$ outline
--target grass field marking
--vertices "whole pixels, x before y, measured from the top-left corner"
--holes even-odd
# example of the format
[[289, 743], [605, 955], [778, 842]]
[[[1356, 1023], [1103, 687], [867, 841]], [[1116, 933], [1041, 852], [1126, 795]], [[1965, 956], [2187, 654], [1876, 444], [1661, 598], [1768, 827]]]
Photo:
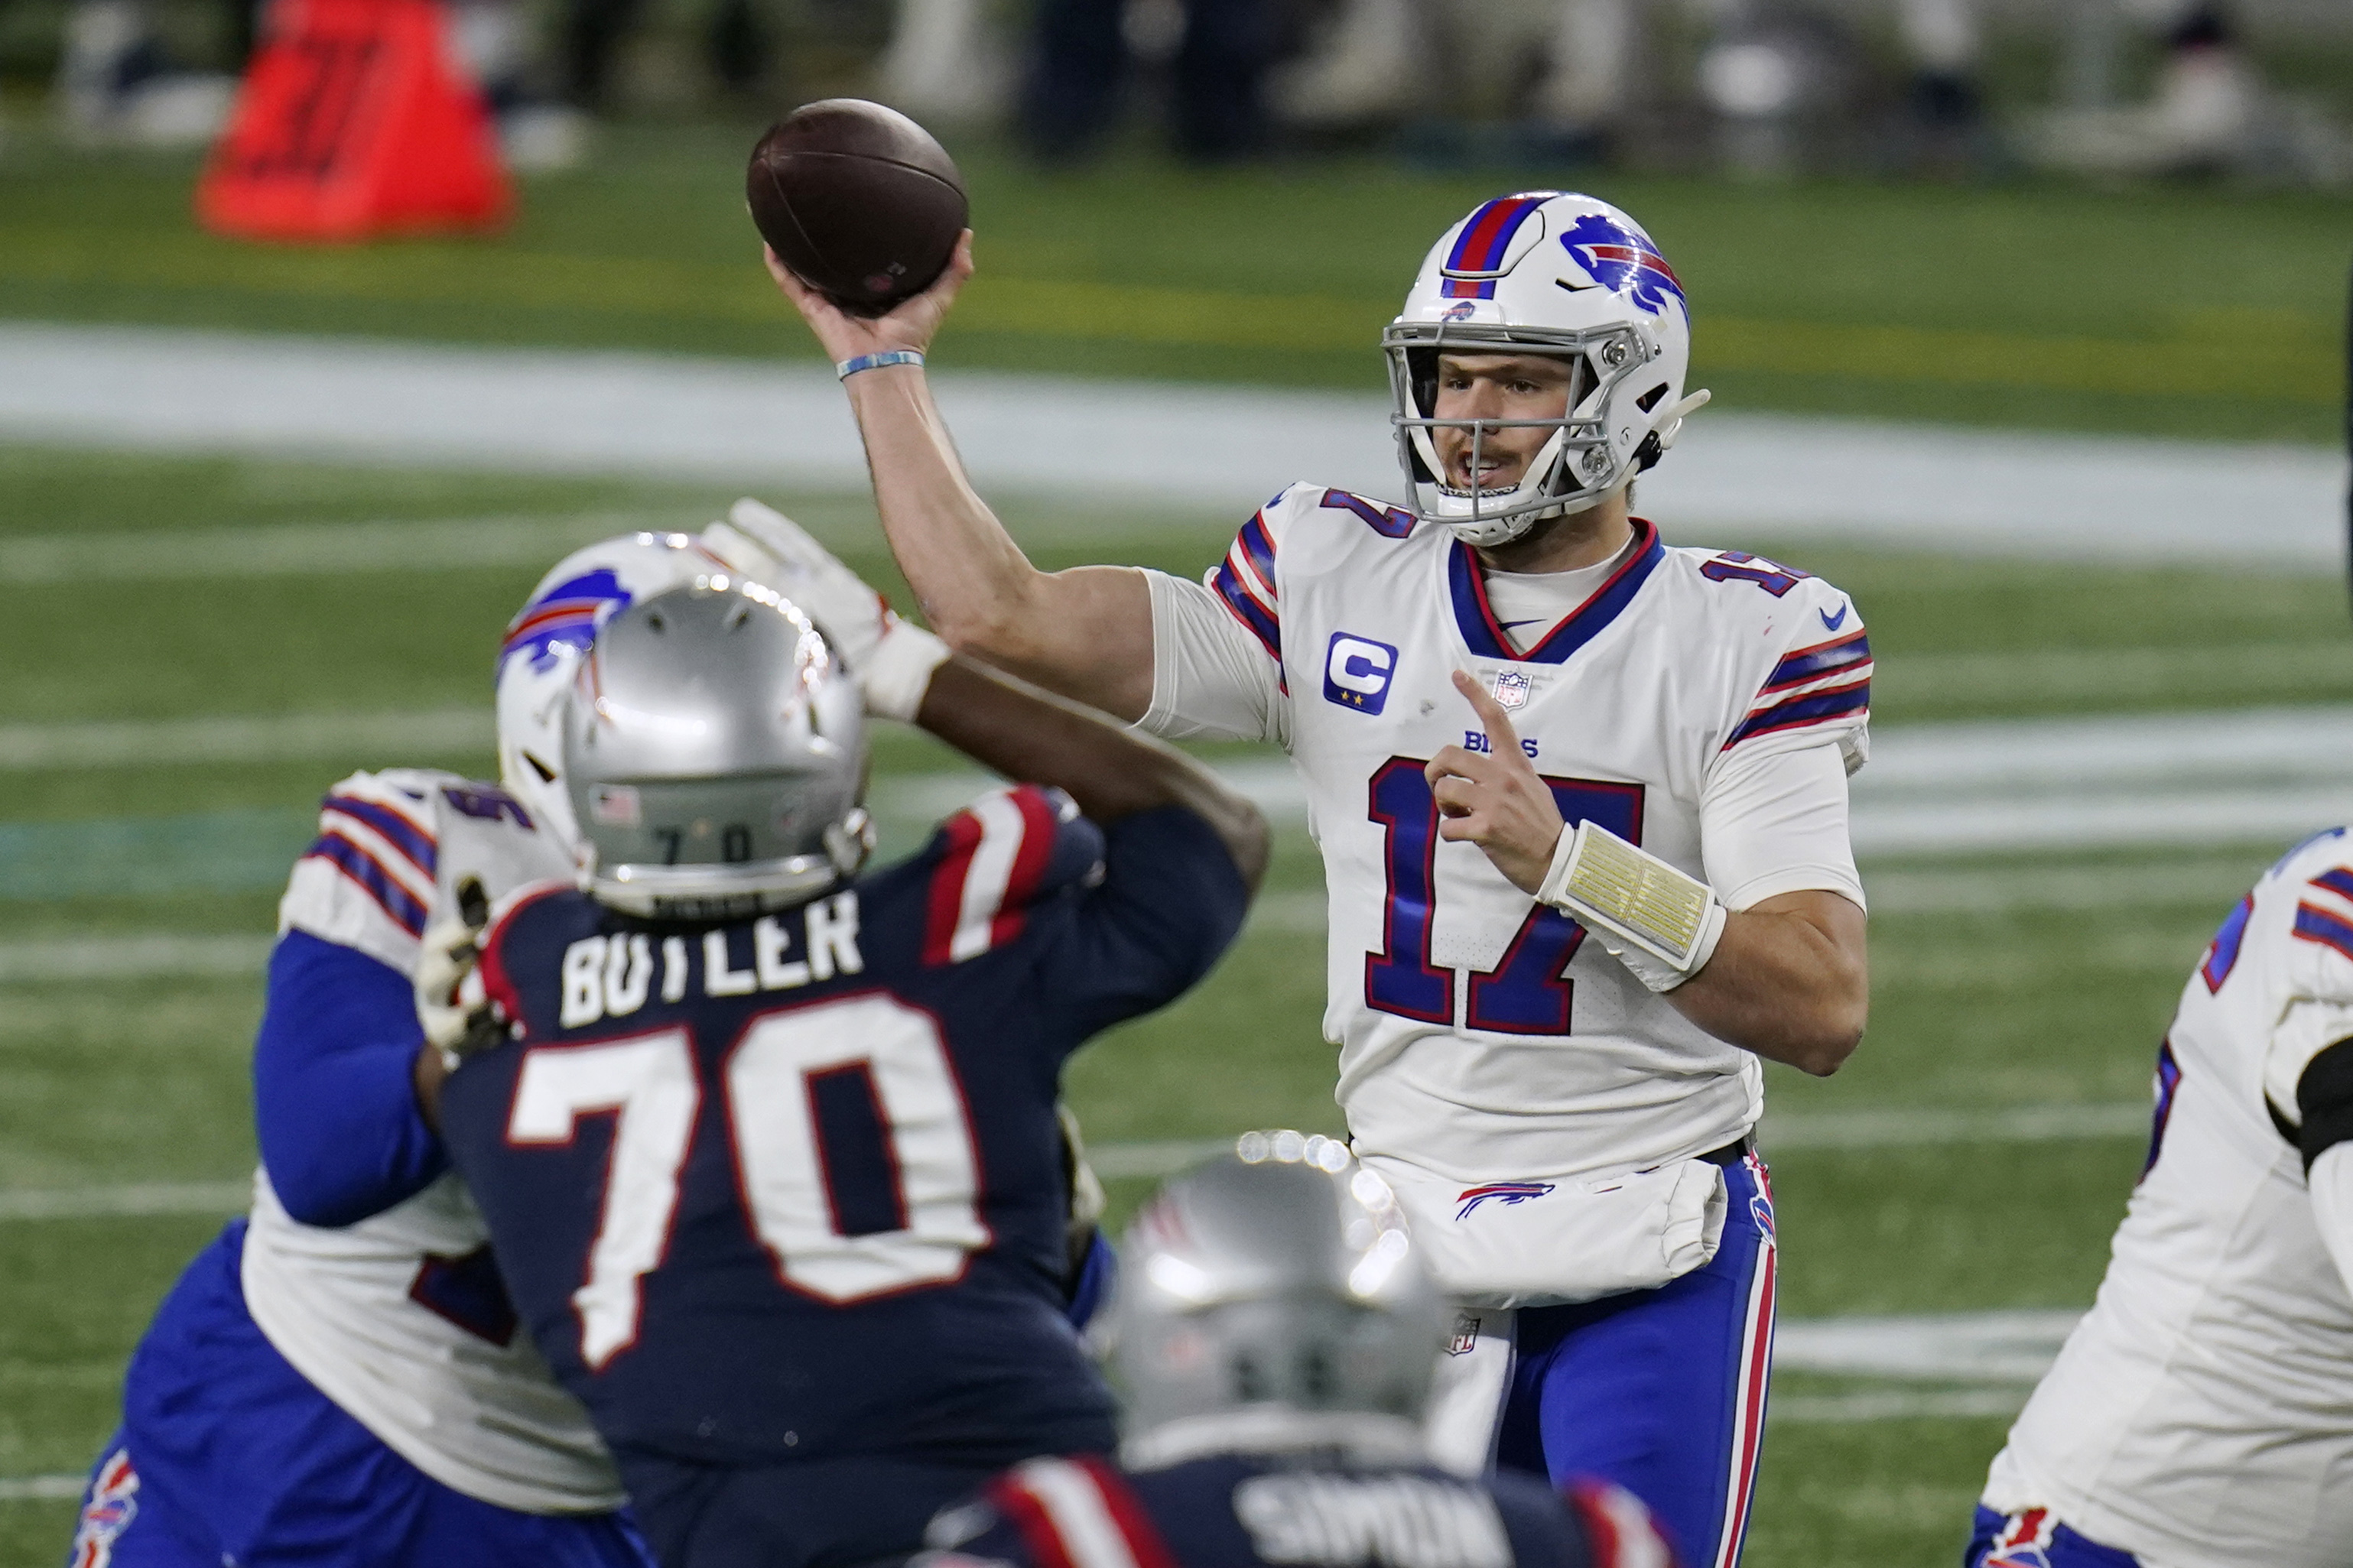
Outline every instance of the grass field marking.
[[1773, 1394], [1767, 1405], [1767, 1425], [1840, 1425], [1894, 1420], [1932, 1421], [2013, 1417], [2024, 1407], [2030, 1390], [2006, 1388], [1976, 1388], [1936, 1391], [1898, 1390], [1857, 1392], [1830, 1394]]
[[2152, 1111], [2147, 1103], [2119, 1103], [2039, 1104], [1951, 1110], [1910, 1108], [1857, 1109], [1816, 1112], [1767, 1112], [1758, 1131], [1758, 1142], [1767, 1157], [1789, 1151], [1829, 1151], [2076, 1141], [2147, 1137]]
[[49, 1475], [17, 1478], [0, 1478], [0, 1503], [79, 1500], [89, 1479], [81, 1475]]
[[[1786, 1115], [1768, 1112], [1758, 1135], [1767, 1156], [1798, 1150], [1853, 1150], [2016, 1143], [2147, 1136], [2149, 1112], [2145, 1105], [2032, 1106], [1955, 1112], [1898, 1109], [1859, 1110]], [[248, 1182], [198, 1182], [38, 1189], [0, 1189], [0, 1222], [92, 1217], [240, 1212], [251, 1197]], [[1087, 1160], [1107, 1180], [1155, 1180], [1171, 1176], [1231, 1149], [1235, 1136], [1090, 1144]]]
[[1842, 1317], [1814, 1320], [1784, 1320], [1777, 1328], [1775, 1355], [1776, 1372], [1933, 1381], [2032, 1384], [2042, 1377], [2083, 1314], [2080, 1310], [2008, 1310], [1968, 1313]]
[[0, 725], [0, 772], [84, 768], [143, 768], [230, 763], [269, 763], [370, 753], [405, 757], [439, 757], [491, 751], [495, 744], [495, 721], [489, 709], [456, 708], [401, 712], [225, 716], [168, 720]]
[[[0, 321], [0, 437], [109, 449], [328, 456], [407, 466], [637, 475], [862, 489], [868, 467], [839, 387], [823, 366], [618, 353], [517, 351], [123, 327], [69, 327]], [[1703, 420], [1644, 488], [1645, 504], [1685, 538], [1849, 537], [1953, 552], [2212, 563], [2215, 514], [2261, 519], [2232, 542], [2233, 566], [2333, 572], [2341, 569], [2342, 458], [2316, 448], [2050, 436], [1726, 412]], [[1302, 477], [1387, 497], [1400, 483], [1386, 398], [1357, 394], [965, 372], [938, 376], [937, 395], [981, 489], [1082, 498], [1098, 505], [1216, 506], [1238, 521], [1257, 500]]]
[[2265, 852], [2222, 857], [2162, 860], [2144, 864], [2049, 868], [2016, 867], [1982, 870], [1862, 869], [1865, 890], [1873, 914], [1905, 915], [2083, 910], [2163, 906], [2212, 906], [2217, 915], [2260, 875]]
[[253, 1199], [250, 1178], [235, 1182], [149, 1183], [64, 1189], [0, 1189], [0, 1221], [36, 1221], [110, 1217], [131, 1218], [185, 1215], [218, 1215], [226, 1217], [244, 1211]]
[[1883, 795], [1902, 792], [2005, 794], [2027, 786], [2076, 791], [2086, 784], [2262, 777], [2334, 778], [2353, 756], [2353, 704], [2315, 704], [2221, 710], [1952, 721], [1891, 727], [1875, 732], [1873, 759], [1857, 779], [1857, 789]]
[[1873, 668], [1873, 695], [1877, 707], [1907, 706], [1983, 699], [1987, 692], [2030, 690], [2039, 698], [2116, 702], [2152, 699], [2179, 702], [2187, 698], [2233, 698], [2251, 689], [2268, 692], [2300, 685], [2353, 685], [2353, 646], [2337, 642], [2273, 642], [2187, 647], [2042, 648], [1986, 653], [1912, 653], [1885, 656]]
[[138, 933], [123, 935], [0, 942], [0, 984], [32, 982], [55, 983], [97, 979], [259, 976], [268, 960], [275, 938], [257, 935], [209, 935], [174, 933]]
[[[772, 327], [786, 320], [766, 279], [749, 264], [565, 255], [514, 248], [404, 247], [384, 255], [262, 252], [202, 239], [177, 247], [130, 247], [69, 229], [16, 234], [0, 258], [0, 277], [22, 283], [103, 281], [121, 288], [422, 304], [499, 305]], [[2146, 338], [1988, 331], [1895, 324], [1710, 316], [1699, 341], [1694, 371], [1763, 371], [1880, 381], [2181, 397], [2185, 388], [2327, 405], [2340, 397], [2341, 367], [2318, 318], [2296, 317], [2303, 329], [2227, 335], [2193, 331]], [[1395, 309], [1393, 297], [1255, 293], [982, 272], [961, 298], [948, 333], [1205, 348], [1268, 349], [1369, 354]]]
[[228, 579], [391, 571], [438, 571], [545, 566], [571, 549], [619, 532], [641, 530], [693, 530], [710, 520], [678, 510], [387, 521], [296, 524], [174, 531], [162, 530], [0, 538], [0, 586], [29, 586], [92, 582]]

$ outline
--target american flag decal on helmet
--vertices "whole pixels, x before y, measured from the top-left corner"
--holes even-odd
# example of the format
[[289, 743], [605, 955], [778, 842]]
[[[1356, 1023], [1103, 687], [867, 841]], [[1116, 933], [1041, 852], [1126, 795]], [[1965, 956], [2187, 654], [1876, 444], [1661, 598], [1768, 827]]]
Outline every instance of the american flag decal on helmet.
[[1579, 216], [1561, 237], [1561, 245], [1597, 284], [1630, 298], [1635, 304], [1654, 315], [1663, 313], [1670, 294], [1688, 310], [1687, 300], [1679, 279], [1654, 245], [1640, 232], [1596, 213]]

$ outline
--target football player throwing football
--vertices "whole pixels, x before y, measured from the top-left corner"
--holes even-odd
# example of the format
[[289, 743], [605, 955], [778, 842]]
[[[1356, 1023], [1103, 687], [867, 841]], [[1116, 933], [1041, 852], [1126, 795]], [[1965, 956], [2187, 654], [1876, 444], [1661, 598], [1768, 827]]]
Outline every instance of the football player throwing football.
[[1536, 192], [1486, 202], [1439, 238], [1384, 340], [1410, 510], [1323, 485], [1293, 484], [1259, 509], [1202, 583], [1121, 566], [1038, 572], [968, 485], [924, 380], [923, 353], [971, 268], [968, 240], [937, 285], [879, 319], [848, 316], [771, 261], [771, 270], [837, 363], [866, 443], [884, 531], [934, 628], [954, 647], [1165, 735], [1267, 740], [1289, 751], [1306, 787], [1330, 896], [1327, 1037], [1340, 1047], [1338, 1091], [1357, 1154], [1393, 1186], [1464, 1321], [1434, 1426], [1456, 1460], [1603, 1476], [1645, 1498], [1696, 1563], [1725, 1568], [1738, 1558], [1759, 1442], [1775, 1295], [1771, 1199], [1750, 1139], [1762, 1108], [1761, 1057], [1827, 1074], [1860, 1042], [1866, 1008], [1864, 911], [1846, 830], [1846, 775], [1865, 758], [1871, 650], [1856, 605], [1822, 580], [1744, 552], [1672, 547], [1629, 507], [1632, 479], [1665, 453], [1704, 395], [1683, 392], [1691, 333], [1683, 283], [1630, 216], [1588, 195]]

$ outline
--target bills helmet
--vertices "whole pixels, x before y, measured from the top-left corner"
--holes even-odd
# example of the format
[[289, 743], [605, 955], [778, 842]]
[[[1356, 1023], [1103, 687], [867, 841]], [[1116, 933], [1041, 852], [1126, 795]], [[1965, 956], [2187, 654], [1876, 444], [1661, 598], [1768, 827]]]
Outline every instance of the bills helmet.
[[1141, 1213], [1126, 1238], [1109, 1328], [1113, 1366], [1124, 1385], [1130, 1436], [1142, 1436], [1173, 1421], [1258, 1406], [1420, 1418], [1447, 1321], [1441, 1300], [1411, 1246], [1400, 1209], [1387, 1185], [1336, 1141], [1287, 1131], [1243, 1134], [1233, 1153], [1168, 1183]]
[[801, 901], [856, 871], [873, 844], [869, 817], [860, 804], [868, 765], [861, 695], [820, 634], [798, 609], [763, 585], [717, 571], [613, 613], [581, 659], [563, 716], [563, 778], [581, 838], [589, 891], [601, 904], [639, 916], [696, 920], [733, 919]]
[[496, 665], [496, 719], [500, 769], [503, 786], [564, 842], [576, 844], [580, 837], [562, 776], [562, 713], [580, 659], [607, 619], [633, 603], [718, 572], [774, 584], [777, 565], [764, 549], [725, 523], [714, 523], [699, 533], [641, 531], [601, 541], [568, 554], [542, 578], [505, 631]]
[[[1683, 396], [1691, 331], [1683, 286], [1653, 242], [1628, 215], [1596, 198], [1574, 193], [1532, 192], [1488, 201], [1446, 232], [1429, 253], [1399, 314], [1384, 334], [1400, 461], [1421, 516], [1440, 521], [1472, 546], [1493, 546], [1519, 538], [1543, 518], [1586, 510], [1656, 461], [1707, 393]], [[1435, 416], [1440, 356], [1445, 354], [1544, 354], [1567, 361], [1571, 373], [1567, 406], [1561, 417], [1538, 420], [1438, 419]], [[1431, 432], [1442, 426], [1471, 431], [1474, 444], [1494, 429], [1534, 426], [1554, 430], [1514, 487], [1489, 490], [1458, 489], [1447, 483]]]

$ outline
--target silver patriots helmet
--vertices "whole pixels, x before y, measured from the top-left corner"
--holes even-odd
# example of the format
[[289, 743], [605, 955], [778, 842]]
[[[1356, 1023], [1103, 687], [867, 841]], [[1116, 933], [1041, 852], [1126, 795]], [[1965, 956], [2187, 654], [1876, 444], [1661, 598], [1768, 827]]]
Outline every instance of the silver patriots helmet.
[[1442, 1300], [1414, 1252], [1400, 1209], [1386, 1184], [1335, 1140], [1280, 1131], [1245, 1134], [1232, 1154], [1171, 1181], [1142, 1211], [1126, 1238], [1111, 1322], [1112, 1366], [1124, 1386], [1131, 1439], [1176, 1420], [1266, 1405], [1303, 1412], [1353, 1412], [1419, 1419], [1448, 1319]]
[[857, 870], [873, 841], [862, 798], [867, 763], [860, 694], [807, 616], [771, 590], [721, 572], [635, 602], [605, 622], [579, 667], [563, 721], [564, 779], [586, 849], [590, 893], [605, 905], [633, 914], [682, 919], [730, 919], [803, 900]]

